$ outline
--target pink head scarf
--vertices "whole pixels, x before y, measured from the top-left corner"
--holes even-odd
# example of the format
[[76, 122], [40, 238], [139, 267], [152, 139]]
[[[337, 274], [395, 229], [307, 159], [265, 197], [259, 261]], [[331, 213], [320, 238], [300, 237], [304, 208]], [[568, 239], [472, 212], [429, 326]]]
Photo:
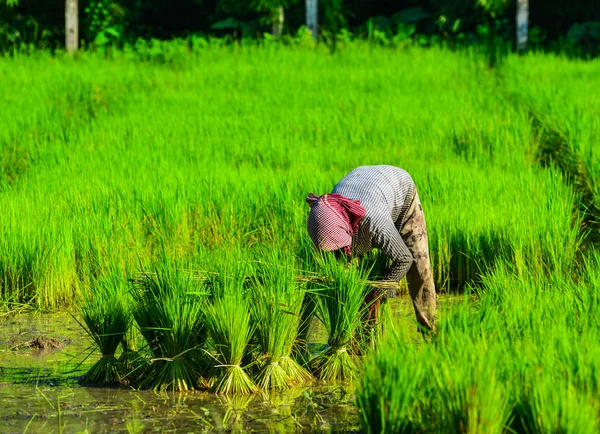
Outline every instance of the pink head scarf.
[[311, 208], [307, 224], [309, 235], [315, 245], [322, 250], [331, 251], [342, 249], [349, 255], [351, 254], [351, 248], [352, 238], [361, 220], [366, 214], [365, 209], [361, 206], [360, 201], [349, 199], [339, 194], [326, 194], [321, 196], [317, 196], [311, 193], [306, 199]]

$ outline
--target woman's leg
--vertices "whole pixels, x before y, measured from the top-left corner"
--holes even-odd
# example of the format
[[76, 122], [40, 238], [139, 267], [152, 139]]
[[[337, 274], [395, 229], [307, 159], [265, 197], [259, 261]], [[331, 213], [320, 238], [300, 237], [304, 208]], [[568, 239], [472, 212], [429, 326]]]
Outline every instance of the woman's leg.
[[429, 330], [435, 329], [436, 299], [435, 286], [430, 262], [427, 233], [425, 219], [422, 206], [416, 190], [413, 201], [408, 211], [409, 217], [401, 229], [400, 234], [413, 255], [414, 261], [406, 276], [410, 295], [412, 299], [417, 321], [422, 326]]

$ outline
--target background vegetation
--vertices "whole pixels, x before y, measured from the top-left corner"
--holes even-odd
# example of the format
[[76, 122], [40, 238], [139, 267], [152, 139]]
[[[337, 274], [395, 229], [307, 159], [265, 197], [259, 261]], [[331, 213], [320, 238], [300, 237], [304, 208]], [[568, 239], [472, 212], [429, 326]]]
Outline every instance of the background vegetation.
[[[99, 46], [132, 43], [139, 39], [167, 39], [195, 36], [226, 36], [232, 40], [261, 37], [265, 31], [276, 34], [293, 35], [306, 23], [304, 1], [294, 0], [145, 0], [79, 0], [79, 37], [85, 44]], [[453, 45], [472, 45], [491, 38], [513, 43], [515, 32], [515, 2], [507, 0], [405, 0], [390, 2], [383, 0], [321, 0], [319, 4], [319, 28], [322, 41], [331, 44], [351, 33], [359, 37], [374, 39], [408, 38], [423, 46], [445, 41]], [[577, 55], [594, 56], [600, 52], [600, 10], [595, 0], [573, 2], [529, 0], [530, 47], [567, 51]], [[35, 46], [55, 48], [63, 47], [65, 38], [65, 2], [61, 0], [3, 0], [0, 4], [0, 50], [7, 51]]]
[[[409, 170], [416, 182], [425, 209], [435, 276], [440, 293], [464, 294], [440, 308], [438, 336], [430, 343], [416, 343], [408, 334], [390, 332], [364, 366], [358, 398], [366, 431], [500, 432], [508, 427], [518, 432], [597, 432], [597, 378], [598, 258], [596, 251], [599, 216], [599, 158], [597, 149], [600, 63], [538, 52], [520, 56], [509, 54], [493, 69], [488, 68], [487, 52], [477, 46], [453, 51], [436, 46], [424, 49], [416, 43], [396, 44], [339, 38], [335, 53], [302, 30], [283, 41], [266, 38], [229, 45], [225, 39], [190, 38], [173, 41], [139, 41], [122, 49], [88, 50], [73, 56], [43, 50], [0, 57], [0, 91], [9, 109], [0, 111], [0, 298], [7, 309], [26, 304], [48, 309], [69, 306], [106, 280], [156, 269], [167, 260], [196, 271], [241, 270], [275, 250], [289, 268], [315, 270], [305, 226], [308, 192], [325, 193], [354, 166], [369, 164], [393, 164]], [[229, 329], [220, 331], [225, 303], [241, 307], [226, 286], [209, 300], [213, 322], [208, 331], [191, 322], [197, 340], [223, 341], [221, 368], [243, 365], [245, 345]], [[164, 310], [165, 324], [174, 316], [190, 319], [198, 316], [179, 311], [177, 298], [189, 300], [190, 292], [165, 290], [188, 275], [154, 281], [153, 307]], [[153, 348], [155, 360], [176, 358], [188, 337], [184, 330], [170, 348]], [[179, 389], [191, 388], [188, 378], [155, 364], [156, 376], [171, 379]], [[93, 336], [103, 329], [94, 319], [105, 314], [89, 308], [88, 332]], [[223, 372], [215, 388], [228, 390], [232, 372]], [[269, 315], [268, 308], [251, 313], [244, 340], [250, 340], [252, 316]], [[150, 311], [137, 310], [136, 316], [163, 321]], [[97, 340], [111, 358], [113, 345]], [[191, 359], [180, 359], [182, 365], [199, 365]], [[238, 376], [235, 384], [254, 389]], [[188, 300], [190, 309], [200, 301]]]
[[[300, 36], [292, 48], [279, 45], [220, 48], [216, 42], [196, 51], [183, 43], [143, 46], [105, 56], [89, 52], [77, 60], [43, 53], [1, 60], [0, 72], [9, 110], [1, 112], [1, 195], [0, 279], [3, 301], [32, 302], [45, 307], [68, 305], [90, 279], [115, 266], [135, 270], [149, 267], [166, 252], [178, 259], [193, 260], [241, 249], [249, 260], [259, 246], [282, 246], [302, 264], [305, 246], [306, 194], [328, 192], [337, 180], [356, 165], [386, 163], [404, 167], [414, 176], [426, 208], [436, 279], [440, 290], [460, 289], [501, 259], [524, 271], [552, 272], [573, 266], [584, 232], [594, 220], [583, 216], [597, 201], [597, 160], [593, 140], [596, 123], [593, 99], [572, 103], [573, 118], [556, 115], [571, 110], [543, 99], [552, 87], [542, 78], [532, 85], [521, 79], [541, 62], [558, 63], [556, 80], [571, 80], [582, 97], [596, 79], [597, 64], [576, 64], [543, 55], [509, 59], [499, 72], [490, 72], [476, 53], [456, 55], [440, 49], [391, 51], [360, 42], [351, 43], [335, 56], [307, 47]], [[543, 154], [549, 136], [562, 138], [556, 155]], [[577, 212], [572, 210], [583, 192], [588, 203]], [[556, 166], [566, 156], [576, 159], [570, 166]], [[578, 185], [568, 182], [576, 174]]]

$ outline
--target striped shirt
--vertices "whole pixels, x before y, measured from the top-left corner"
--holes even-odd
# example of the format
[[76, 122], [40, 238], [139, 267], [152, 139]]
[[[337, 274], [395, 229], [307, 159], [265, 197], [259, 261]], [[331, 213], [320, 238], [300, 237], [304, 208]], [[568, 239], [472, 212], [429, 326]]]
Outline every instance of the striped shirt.
[[392, 265], [386, 277], [387, 280], [399, 281], [408, 271], [414, 261], [413, 256], [400, 235], [400, 230], [408, 217], [407, 213], [415, 193], [415, 185], [410, 175], [405, 171], [396, 167], [385, 165], [377, 166], [362, 166], [353, 170], [337, 183], [332, 192], [340, 194], [350, 199], [359, 200], [366, 211], [366, 215], [361, 221], [352, 239], [352, 250], [355, 255], [361, 255], [370, 251], [374, 248], [379, 248], [386, 256], [392, 260]]

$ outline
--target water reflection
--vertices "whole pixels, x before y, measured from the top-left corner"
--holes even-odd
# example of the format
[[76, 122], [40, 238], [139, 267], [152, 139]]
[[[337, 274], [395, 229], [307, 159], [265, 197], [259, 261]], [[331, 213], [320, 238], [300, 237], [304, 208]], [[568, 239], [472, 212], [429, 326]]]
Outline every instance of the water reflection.
[[217, 431], [246, 432], [341, 431], [356, 431], [358, 426], [358, 413], [352, 402], [353, 396], [351, 392], [339, 387], [317, 388], [300, 388], [284, 393], [261, 394], [228, 397], [205, 393], [178, 393], [74, 387], [53, 387], [47, 386], [29, 387], [21, 385], [0, 386], [0, 431], [5, 432], [95, 432], [122, 432], [137, 433], [155, 431], [213, 432]]

